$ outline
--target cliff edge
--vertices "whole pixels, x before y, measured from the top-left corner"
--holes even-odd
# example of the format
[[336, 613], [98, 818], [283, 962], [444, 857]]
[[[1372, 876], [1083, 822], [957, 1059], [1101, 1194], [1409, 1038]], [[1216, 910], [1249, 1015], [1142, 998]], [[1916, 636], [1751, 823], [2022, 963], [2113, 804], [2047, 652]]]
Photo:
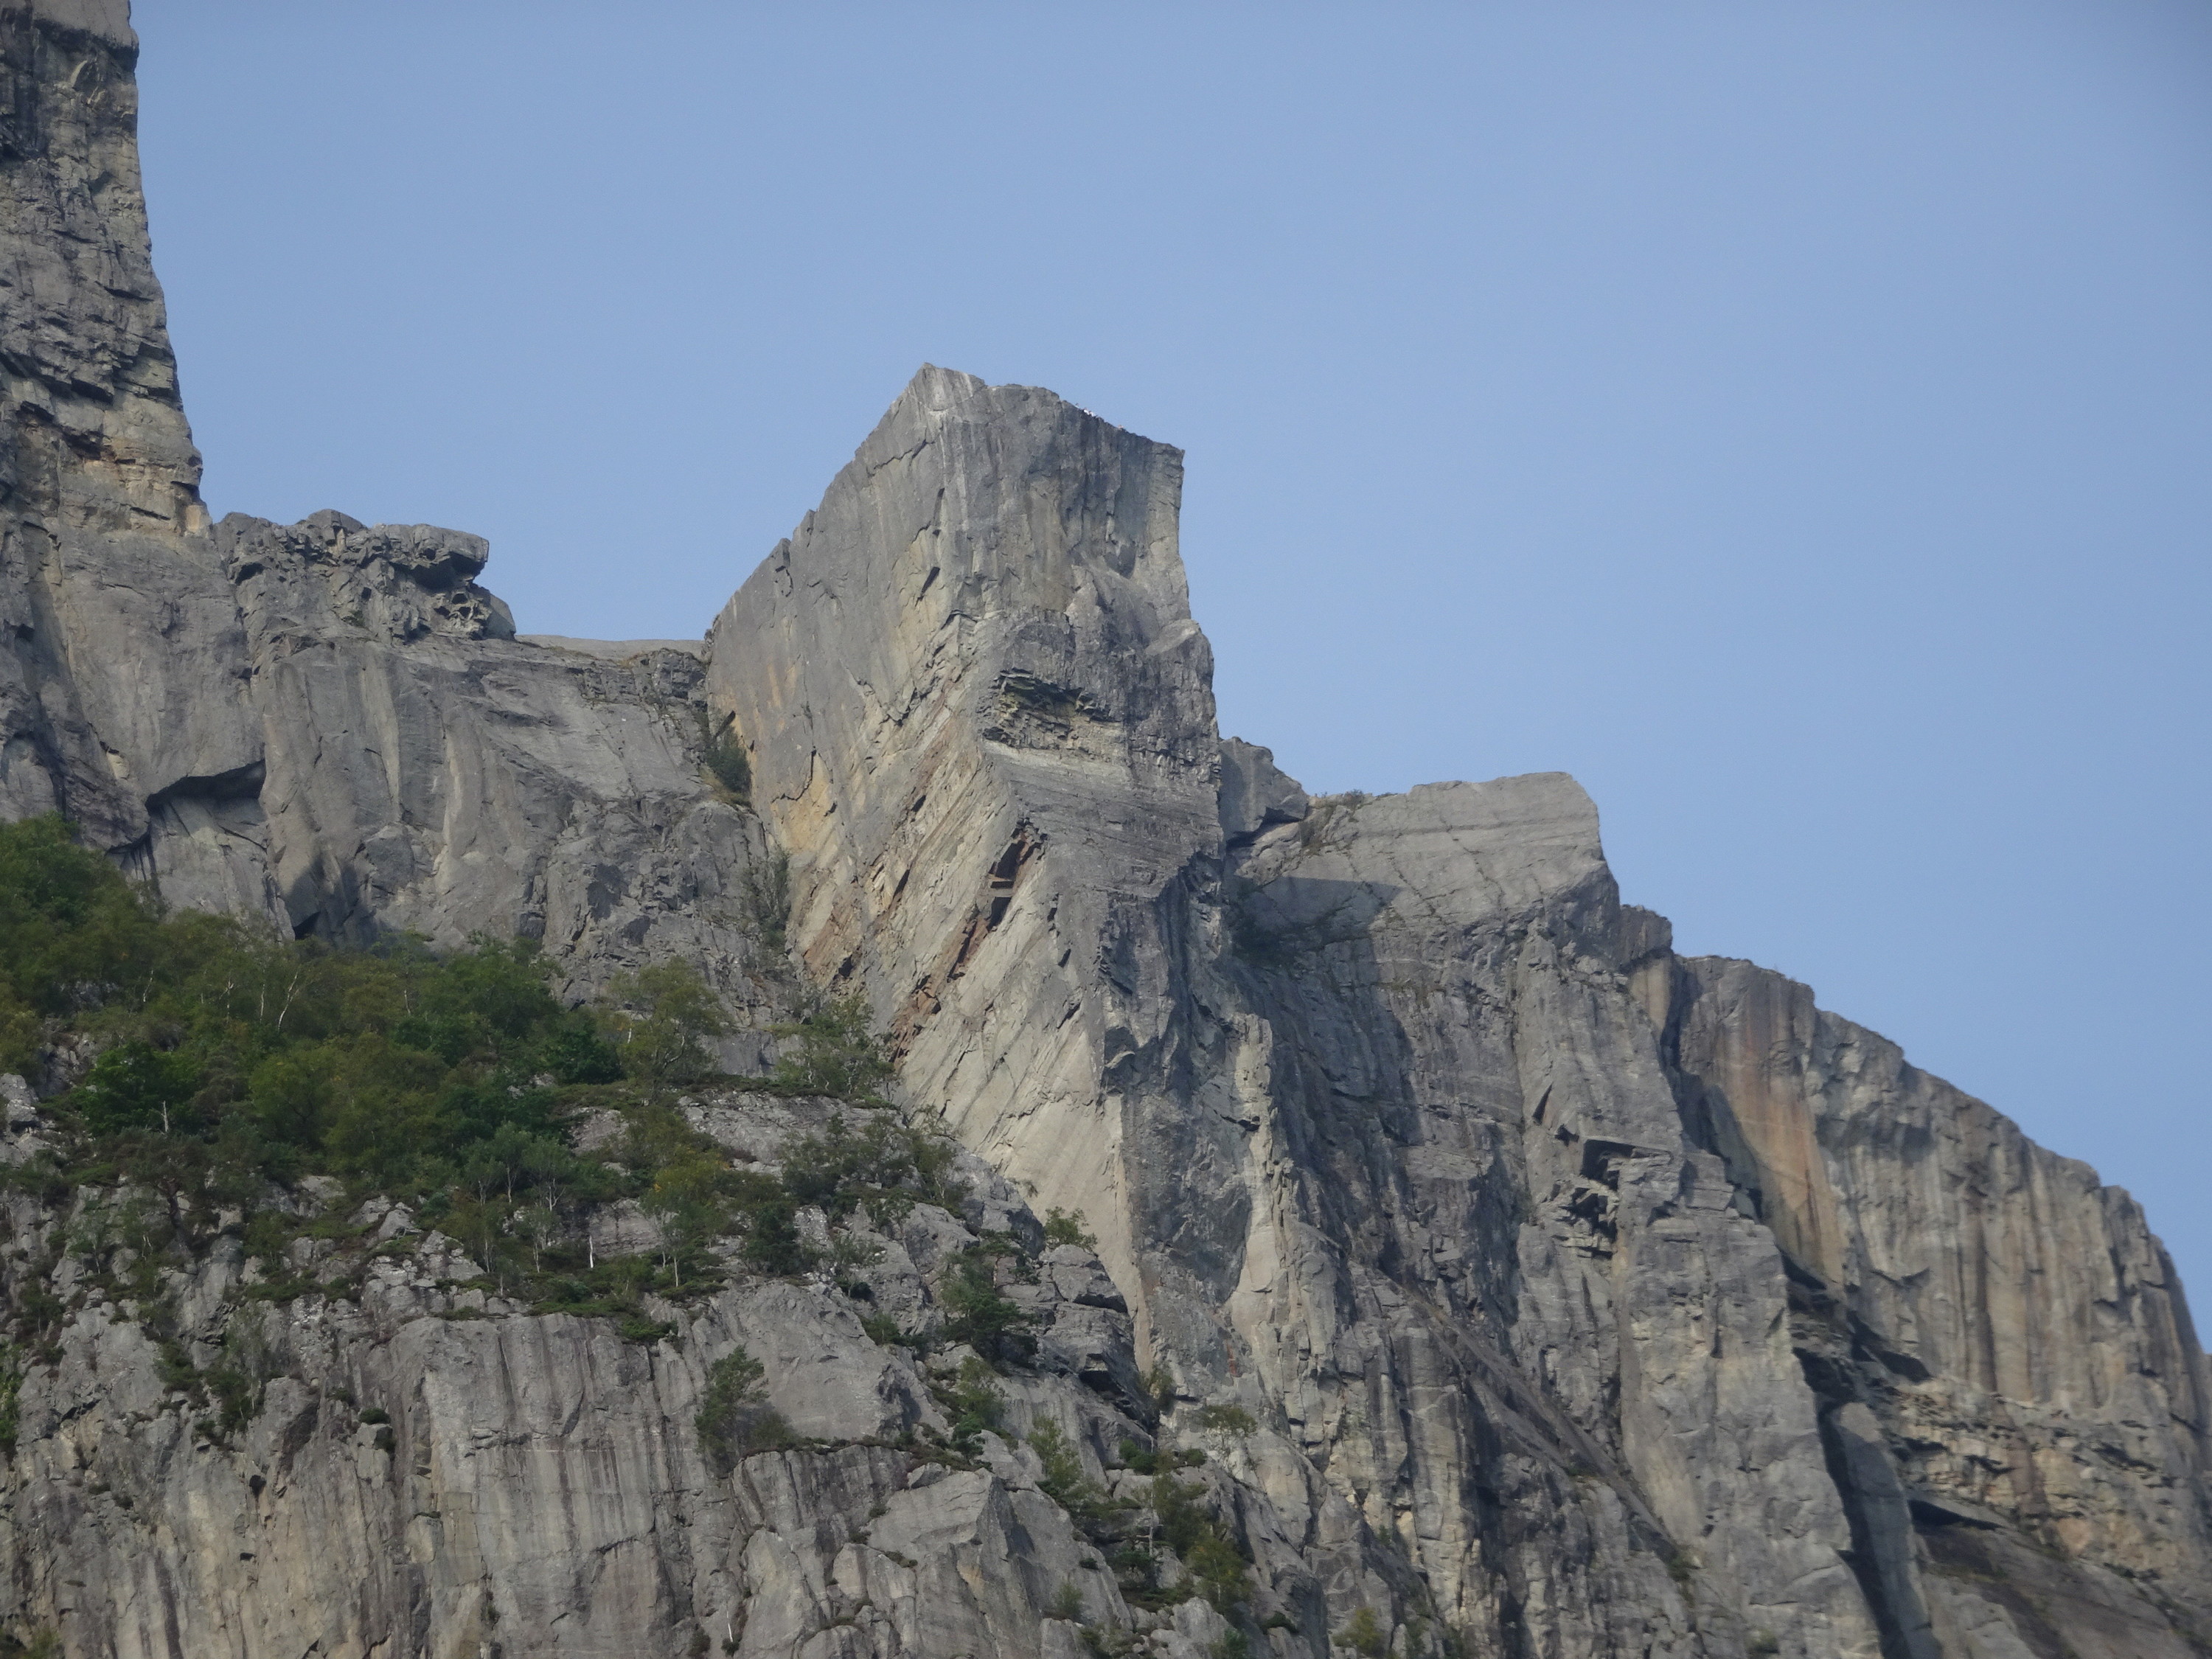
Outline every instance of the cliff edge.
[[[1620, 899], [1589, 799], [1563, 774], [1313, 799], [1256, 746], [1221, 736], [1176, 543], [1182, 455], [1040, 391], [924, 367], [804, 521], [740, 586], [700, 644], [520, 637], [471, 535], [321, 514], [293, 526], [205, 513], [149, 250], [133, 130], [135, 43], [120, 0], [0, 0], [0, 820], [58, 813], [175, 912], [222, 912], [276, 953], [528, 939], [563, 1002], [639, 996], [640, 972], [686, 963], [715, 1004], [714, 1066], [629, 1097], [588, 1067], [562, 1079], [562, 1146], [602, 1173], [476, 1177], [473, 1244], [369, 1181], [295, 1172], [234, 1201], [64, 1159], [95, 1046], [50, 1045], [4, 1097], [0, 1647], [134, 1656], [760, 1655], [1510, 1656], [1512, 1659], [2181, 1659], [2212, 1650], [2212, 1379], [2172, 1268], [2135, 1203], [1764, 969], [1674, 953], [1667, 922]], [[895, 1079], [799, 1088], [787, 1061], [831, 1009], [881, 1033]], [[632, 1264], [628, 1302], [546, 1291], [545, 1259]], [[738, 1200], [696, 1237], [669, 1190], [684, 1170]], [[552, 1090], [528, 1065], [496, 1074], [509, 1099]]]

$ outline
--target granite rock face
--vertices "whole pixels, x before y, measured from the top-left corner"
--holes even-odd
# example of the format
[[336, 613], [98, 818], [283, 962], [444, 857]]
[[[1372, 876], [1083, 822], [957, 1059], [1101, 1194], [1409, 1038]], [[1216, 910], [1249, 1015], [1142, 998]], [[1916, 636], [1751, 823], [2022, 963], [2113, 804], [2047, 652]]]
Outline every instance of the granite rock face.
[[[25, 1370], [0, 1492], [0, 1623], [58, 1631], [70, 1655], [1029, 1655], [1365, 1652], [1553, 1659], [2118, 1659], [2212, 1647], [2212, 1382], [2179, 1283], [2136, 1205], [1765, 970], [1674, 954], [1664, 921], [1620, 901], [1587, 796], [1559, 774], [1316, 799], [1255, 745], [1221, 737], [1176, 540], [1182, 456], [1041, 392], [925, 368], [800, 526], [743, 585], [701, 644], [518, 637], [475, 538], [434, 527], [207, 519], [149, 255], [132, 128], [134, 41], [119, 0], [0, 0], [0, 814], [58, 811], [168, 899], [329, 939], [538, 938], [573, 997], [654, 961], [696, 963], [738, 1017], [733, 1069], [764, 1064], [774, 1012], [796, 979], [862, 998], [898, 1054], [901, 1107], [957, 1137], [969, 1199], [876, 1237], [866, 1308], [828, 1274], [777, 1281], [745, 1271], [657, 1336], [507, 1302], [457, 1246], [392, 1209], [352, 1216], [336, 1258], [294, 1264], [353, 1289], [261, 1302], [234, 1237], [161, 1284], [179, 1328], [155, 1333], [87, 1199], [7, 1193], [9, 1315], [48, 1294], [67, 1310], [52, 1354]], [[1201, 1599], [1142, 1607], [1123, 1596], [1036, 1443], [1052, 1422], [1106, 1504], [1145, 1500], [1121, 1445], [1204, 1449], [1192, 1481], [1252, 1576], [1237, 1628]], [[1036, 1355], [1004, 1375], [1005, 1419], [971, 1459], [919, 1455], [913, 1434], [945, 1430], [956, 1364], [881, 1339], [941, 1322], [948, 1266], [984, 1243], [1030, 1265], [1009, 1292], [1036, 1322]], [[802, 1442], [714, 1465], [693, 1426], [708, 1367], [739, 1342], [768, 1362], [771, 1396]], [[767, 1169], [841, 1108], [728, 1091], [690, 1100], [690, 1124], [740, 1163]], [[237, 1433], [203, 1428], [175, 1387], [176, 1355], [245, 1365], [256, 1393]], [[20, 1168], [48, 1132], [33, 1090], [6, 1079], [0, 1164]], [[726, 738], [750, 756], [749, 799], [715, 782], [703, 761]], [[635, 1206], [602, 1218], [601, 1249], [653, 1248]], [[1046, 1245], [1040, 1214], [1080, 1211], [1098, 1246]]]
[[1386, 1607], [1407, 1632], [1441, 1621], [1480, 1652], [1889, 1654], [2181, 1650], [2207, 1629], [2204, 1360], [2155, 1243], [2130, 1203], [1838, 1021], [1772, 977], [1674, 957], [1663, 921], [1619, 902], [1587, 797], [1559, 775], [1430, 787], [1398, 798], [1311, 800], [1251, 744], [1218, 742], [1165, 516], [1179, 459], [1041, 393], [928, 370], [917, 378], [817, 511], [733, 599], [713, 633], [709, 708], [752, 748], [762, 806], [800, 871], [794, 942], [818, 977], [860, 985], [904, 1048], [907, 1089], [1000, 1167], [1097, 1221], [1144, 1349], [1193, 1401], [1238, 1401], [1263, 1422], [1250, 1509], [1328, 1589], [1334, 1618]]
[[135, 40], [122, 3], [12, 0], [0, 9], [0, 71], [6, 78], [0, 247], [0, 811], [13, 817], [58, 809], [176, 903], [259, 914], [295, 932], [357, 941], [379, 929], [409, 928], [451, 944], [477, 930], [541, 937], [576, 989], [593, 988], [617, 969], [678, 953], [699, 961], [742, 1005], [758, 966], [736, 897], [761, 844], [753, 821], [717, 796], [699, 769], [702, 668], [696, 650], [643, 648], [624, 659], [518, 641], [506, 605], [475, 583], [488, 552], [479, 538], [427, 526], [366, 526], [333, 512], [286, 528], [239, 516], [210, 525], [149, 256], [135, 142]]
[[1079, 412], [1049, 393], [925, 368], [798, 531], [744, 583], [709, 632], [708, 705], [751, 748], [755, 798], [793, 860], [793, 946], [817, 980], [863, 985], [899, 1047], [908, 1092], [945, 1115], [959, 1137], [1054, 1205], [1086, 1207], [1121, 1277], [1134, 1261], [1121, 1085], [1176, 1039], [1182, 956], [1165, 931], [1181, 918], [1152, 901], [1218, 848], [1210, 650], [1191, 618], [1176, 540], [1181, 454]]
[[[250, 1299], [256, 1273], [231, 1240], [161, 1286], [194, 1361], [240, 1364], [256, 1389], [250, 1422], [234, 1435], [179, 1409], [144, 1309], [94, 1273], [59, 1337], [53, 1362], [27, 1375], [0, 1522], [11, 1607], [62, 1633], [71, 1655], [651, 1653], [731, 1653], [1036, 1654], [1048, 1650], [1053, 1597], [1073, 1582], [1100, 1628], [1127, 1629], [1133, 1615], [1063, 1510], [1040, 1492], [1038, 1459], [994, 1432], [983, 1435], [979, 1466], [959, 1469], [900, 1448], [908, 1430], [946, 1426], [939, 1394], [906, 1349], [872, 1340], [849, 1299], [828, 1282], [739, 1282], [701, 1307], [664, 1309], [663, 1335], [626, 1341], [608, 1320], [537, 1316], [472, 1282], [481, 1273], [456, 1244], [391, 1209], [359, 1217], [353, 1243], [307, 1244], [309, 1268], [358, 1280], [344, 1296], [313, 1293], [278, 1308]], [[1009, 1393], [1007, 1427], [1030, 1436], [1050, 1420], [1097, 1471], [1120, 1439], [1152, 1434], [1085, 1366], [1092, 1350], [1129, 1375], [1127, 1315], [1061, 1296], [1104, 1282], [1091, 1253], [1064, 1245], [1028, 1297], [1047, 1335], [1036, 1364]], [[694, 1427], [708, 1369], [740, 1343], [765, 1366], [767, 1394], [796, 1441], [717, 1468]], [[922, 1206], [881, 1245], [884, 1293], [909, 1292], [914, 1328], [938, 1318], [931, 1289], [953, 1252], [979, 1242], [969, 1219]], [[841, 1109], [738, 1094], [695, 1101], [690, 1114], [708, 1134], [768, 1152]], [[33, 1255], [101, 1223], [84, 1205], [64, 1214], [16, 1195], [5, 1202], [11, 1238]], [[1036, 1226], [1014, 1189], [971, 1162], [973, 1220]], [[1195, 1656], [1170, 1626], [1160, 1650]], [[105, 1200], [111, 1211], [152, 1198], [125, 1192]]]

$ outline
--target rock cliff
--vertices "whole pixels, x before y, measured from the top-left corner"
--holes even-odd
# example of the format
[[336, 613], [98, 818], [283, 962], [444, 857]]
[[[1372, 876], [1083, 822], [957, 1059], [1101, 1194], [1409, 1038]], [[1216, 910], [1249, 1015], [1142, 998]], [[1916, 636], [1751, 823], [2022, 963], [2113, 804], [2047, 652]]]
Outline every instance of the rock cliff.
[[[874, 1265], [778, 1276], [725, 1246], [721, 1287], [644, 1327], [532, 1309], [401, 1206], [307, 1182], [270, 1200], [322, 1218], [283, 1296], [231, 1227], [135, 1280], [101, 1218], [131, 1195], [15, 1180], [5, 1197], [8, 1317], [54, 1332], [20, 1377], [0, 1501], [7, 1629], [74, 1654], [1065, 1656], [1084, 1653], [1981, 1659], [2172, 1659], [2212, 1648], [2212, 1381], [2172, 1270], [2134, 1203], [1765, 970], [1674, 953], [1663, 920], [1620, 902], [1589, 798], [1559, 774], [1312, 799], [1258, 747], [1221, 737], [1176, 540], [1182, 456], [1043, 392], [925, 368], [802, 524], [744, 583], [700, 644], [519, 638], [472, 536], [320, 514], [292, 526], [204, 511], [137, 193], [131, 32], [121, 0], [1, 0], [0, 817], [58, 811], [174, 906], [234, 912], [295, 938], [537, 939], [572, 1000], [656, 962], [696, 965], [731, 1013], [730, 1072], [759, 1072], [804, 986], [858, 997], [896, 1054], [900, 1111], [961, 1144], [961, 1182], [878, 1224], [805, 1212], [826, 1260]], [[848, 1106], [699, 1085], [684, 1118], [738, 1168], [774, 1171]], [[945, 1322], [965, 1264], [994, 1259], [1036, 1338], [983, 1385]], [[791, 1432], [731, 1461], [698, 1428], [713, 1365], [742, 1342]], [[184, 1407], [177, 1371], [229, 1355], [252, 1385], [228, 1433]], [[1114, 1555], [1176, 1532], [1218, 1594], [1130, 1578]], [[56, 1104], [8, 1079], [6, 1162], [27, 1170]], [[1081, 1212], [1097, 1246], [1047, 1240], [1050, 1212]], [[749, 792], [708, 763], [741, 751]]]

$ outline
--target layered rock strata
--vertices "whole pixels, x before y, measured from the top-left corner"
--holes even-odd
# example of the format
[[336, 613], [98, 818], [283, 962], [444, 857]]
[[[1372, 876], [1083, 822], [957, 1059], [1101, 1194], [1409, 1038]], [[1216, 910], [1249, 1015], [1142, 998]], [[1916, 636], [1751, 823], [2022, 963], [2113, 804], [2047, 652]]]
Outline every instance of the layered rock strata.
[[[883, 1239], [878, 1297], [926, 1322], [951, 1251], [994, 1237], [1035, 1261], [1040, 1357], [1006, 1376], [1009, 1419], [974, 1469], [918, 1456], [901, 1433], [944, 1419], [931, 1379], [827, 1278], [791, 1284], [746, 1273], [658, 1341], [471, 1291], [456, 1246], [363, 1213], [357, 1295], [253, 1301], [235, 1241], [219, 1242], [164, 1286], [201, 1350], [258, 1354], [258, 1406], [233, 1440], [195, 1429], [134, 1304], [87, 1265], [85, 1200], [8, 1199], [9, 1296], [60, 1295], [68, 1312], [55, 1363], [27, 1370], [0, 1504], [9, 1617], [81, 1654], [419, 1654], [1074, 1655], [1085, 1640], [1057, 1598], [1074, 1583], [1093, 1645], [1194, 1657], [1243, 1641], [1288, 1659], [1382, 1640], [1400, 1655], [2167, 1658], [2212, 1645], [2207, 1367], [2172, 1269], [2133, 1202], [1760, 969], [1674, 955], [1663, 921], [1619, 902], [1589, 799], [1559, 775], [1313, 800], [1254, 746], [1220, 738], [1175, 538], [1181, 455], [1039, 392], [925, 368], [802, 525], [739, 589], [702, 646], [527, 640], [477, 579], [483, 544], [432, 527], [207, 520], [148, 252], [132, 131], [134, 39], [111, 0], [3, 0], [0, 149], [0, 811], [61, 811], [173, 902], [238, 911], [298, 934], [538, 937], [574, 996], [655, 960], [694, 961], [756, 1029], [791, 974], [862, 996], [899, 1054], [902, 1103], [969, 1147], [975, 1206]], [[1078, 1446], [1086, 1477], [1135, 1501], [1120, 1443], [1205, 1444], [1207, 1503], [1254, 1574], [1239, 1629], [1198, 1601], [1148, 1612], [1123, 1600], [1020, 1440], [1048, 1419]], [[775, 1402], [814, 1443], [710, 1467], [692, 1425], [706, 1365], [738, 1340], [773, 1358]], [[799, 1107], [724, 1095], [693, 1103], [700, 1127], [770, 1165]], [[1033, 1206], [1083, 1211], [1100, 1254], [1042, 1252]], [[732, 741], [751, 757], [750, 801], [713, 781], [702, 759]], [[27, 1090], [7, 1095], [15, 1154], [41, 1132]], [[787, 855], [789, 916], [759, 908]]]

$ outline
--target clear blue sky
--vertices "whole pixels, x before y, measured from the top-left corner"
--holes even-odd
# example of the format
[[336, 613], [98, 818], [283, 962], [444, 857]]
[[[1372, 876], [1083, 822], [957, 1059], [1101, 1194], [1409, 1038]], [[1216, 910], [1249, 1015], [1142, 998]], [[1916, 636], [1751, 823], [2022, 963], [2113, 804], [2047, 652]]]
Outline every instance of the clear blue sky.
[[1673, 916], [1681, 945], [1772, 964], [2143, 1199], [2212, 1316], [2209, 811], [2212, 802], [2212, 9], [2197, 0], [1914, 0], [1206, 5], [586, 3], [559, 0], [141, 0], [144, 152], [155, 239], [212, 505], [289, 520], [320, 507], [483, 532], [526, 632], [691, 636], [820, 490], [921, 361], [1044, 386], [1189, 453], [1184, 545], [1198, 614], [1217, 647], [1222, 719], [1318, 790], [1567, 769], [1594, 793], [1625, 894]]

